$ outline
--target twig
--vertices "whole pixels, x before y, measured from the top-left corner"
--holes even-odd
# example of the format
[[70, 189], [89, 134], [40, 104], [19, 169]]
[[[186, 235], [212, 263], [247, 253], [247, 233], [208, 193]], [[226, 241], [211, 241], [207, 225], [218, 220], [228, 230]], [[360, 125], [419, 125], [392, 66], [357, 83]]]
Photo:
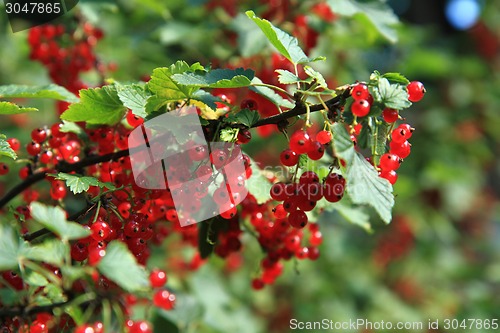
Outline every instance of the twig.
[[[0, 209], [14, 198], [32, 185], [44, 179], [48, 173], [59, 172], [63, 172], [67, 173], [81, 170], [85, 167], [108, 161], [115, 160], [130, 154], [129, 149], [125, 149], [116, 152], [98, 156], [96, 155], [87, 157], [76, 163], [69, 163], [62, 161], [55, 166], [55, 170], [45, 171], [38, 171], [29, 176], [22, 182], [17, 185], [5, 194], [0, 200]], [[305, 104], [297, 104], [287, 112], [261, 119], [250, 127], [253, 128], [273, 124], [280, 125], [287, 121], [287, 119], [302, 115], [307, 113], [307, 108]], [[343, 93], [323, 103], [316, 104], [309, 106], [309, 112], [315, 112], [325, 109], [325, 104], [331, 110], [339, 107], [344, 104], [345, 100], [350, 95], [350, 89], [346, 89]], [[240, 124], [235, 124], [234, 127], [246, 127]]]

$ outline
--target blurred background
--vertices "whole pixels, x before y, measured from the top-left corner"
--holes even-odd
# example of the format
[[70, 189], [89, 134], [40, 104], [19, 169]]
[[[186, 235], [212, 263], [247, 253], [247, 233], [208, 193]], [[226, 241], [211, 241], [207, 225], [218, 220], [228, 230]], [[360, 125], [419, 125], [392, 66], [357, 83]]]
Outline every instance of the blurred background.
[[[63, 21], [78, 16], [103, 30], [104, 37], [95, 48], [100, 60], [117, 68], [108, 75], [120, 81], [145, 80], [154, 68], [169, 65], [179, 59], [215, 66], [242, 66], [254, 68], [261, 77], [273, 72], [273, 50], [262, 42], [254, 25], [243, 14], [250, 9], [297, 36], [309, 55], [326, 55], [327, 61], [315, 65], [334, 86], [367, 79], [372, 71], [401, 72], [411, 80], [423, 81], [427, 90], [425, 98], [403, 115], [416, 129], [412, 138], [412, 152], [398, 172], [399, 179], [394, 188], [396, 199], [393, 222], [389, 225], [373, 220], [374, 233], [368, 233], [333, 213], [325, 212], [319, 219], [323, 235], [320, 260], [290, 262], [274, 286], [258, 291], [251, 290], [250, 283], [263, 255], [254, 239], [245, 238], [243, 253], [223, 260], [214, 256], [197, 272], [187, 274], [170, 269], [172, 286], [178, 289], [181, 301], [177, 310], [156, 319], [156, 324], [169, 332], [288, 332], [291, 317], [301, 321], [331, 320], [346, 321], [360, 318], [372, 321], [426, 322], [430, 319], [500, 319], [500, 158], [500, 73], [500, 2], [491, 0], [393, 0], [388, 2], [400, 21], [377, 6], [358, 14], [336, 13], [336, 6], [347, 2], [360, 9], [364, 1], [331, 0], [324, 4], [332, 11], [323, 9], [314, 1], [275, 0], [266, 1], [174, 0], [82, 1]], [[26, 32], [12, 33], [5, 17], [0, 14], [0, 84], [44, 84], [51, 82], [43, 66], [30, 60]], [[30, 129], [56, 121], [52, 102], [29, 101], [30, 105], [38, 103], [41, 113], [2, 118], [0, 132], [28, 140]], [[287, 143], [279, 134], [269, 137], [272, 128], [255, 130], [252, 142], [246, 149], [262, 162], [277, 165], [279, 153]], [[171, 242], [155, 249], [152, 264], [163, 262], [175, 268], [176, 257], [190, 254], [180, 253]], [[100, 85], [101, 76], [89, 71], [81, 79], [89, 85]], [[0, 179], [0, 193], [14, 184], [5, 179]], [[264, 116], [276, 112], [264, 105], [260, 111]], [[486, 332], [491, 330], [473, 329], [463, 331]]]

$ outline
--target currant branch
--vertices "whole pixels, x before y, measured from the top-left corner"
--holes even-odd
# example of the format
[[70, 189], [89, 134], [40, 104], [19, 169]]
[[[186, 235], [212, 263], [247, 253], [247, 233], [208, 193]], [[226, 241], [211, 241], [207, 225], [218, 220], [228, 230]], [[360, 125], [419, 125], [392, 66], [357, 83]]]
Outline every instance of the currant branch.
[[[44, 179], [48, 173], [59, 172], [63, 172], [67, 173], [80, 171], [84, 168], [89, 166], [108, 161], [117, 160], [122, 157], [129, 156], [129, 149], [125, 149], [115, 152], [97, 156], [89, 156], [76, 163], [69, 163], [65, 161], [59, 162], [52, 171], [39, 171], [32, 174], [5, 194], [0, 200], [0, 208], [3, 208], [7, 203], [32, 185]], [[251, 126], [251, 128], [274, 124], [280, 127], [286, 127], [288, 119], [308, 113], [307, 108], [305, 104], [301, 102], [297, 102], [294, 108], [280, 114], [261, 119]], [[325, 104], [328, 108], [328, 111], [334, 111], [344, 104], [346, 99], [350, 94], [350, 89], [346, 89], [342, 93], [323, 103], [315, 104], [309, 106], [309, 112], [316, 112], [325, 109]], [[240, 124], [235, 124], [230, 127], [247, 127]], [[219, 121], [212, 121], [215, 123]]]

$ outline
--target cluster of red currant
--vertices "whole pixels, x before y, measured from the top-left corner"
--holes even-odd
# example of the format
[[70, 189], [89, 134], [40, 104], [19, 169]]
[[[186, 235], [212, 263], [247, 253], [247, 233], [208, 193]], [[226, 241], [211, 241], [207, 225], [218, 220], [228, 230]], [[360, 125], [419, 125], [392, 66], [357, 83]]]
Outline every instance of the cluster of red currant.
[[32, 28], [29, 32], [28, 41], [31, 48], [30, 59], [41, 62], [48, 69], [51, 79], [56, 83], [65, 87], [76, 95], [80, 89], [86, 88], [86, 85], [79, 80], [80, 73], [92, 70], [97, 66], [97, 59], [93, 51], [97, 41], [103, 37], [103, 32], [87, 22], [68, 33], [67, 28], [62, 25], [43, 25]]
[[[411, 137], [414, 130], [409, 124], [401, 124], [394, 129], [394, 125], [400, 117], [398, 110], [387, 108], [382, 111], [382, 118], [393, 127], [390, 137], [389, 148], [389, 152], [381, 156], [378, 167], [380, 177], [387, 179], [391, 184], [395, 184], [397, 180], [397, 175], [396, 171], [400, 166], [404, 158], [410, 156], [411, 146], [408, 140]], [[373, 103], [373, 97], [370, 92], [367, 85], [363, 83], [358, 83], [352, 87], [351, 94], [353, 101], [351, 108], [352, 114], [356, 117], [364, 117], [369, 114]], [[412, 102], [417, 102], [421, 100], [425, 93], [425, 89], [422, 83], [417, 81], [412, 81], [407, 85], [408, 96], [408, 100]], [[356, 144], [356, 136], [360, 134], [361, 128], [361, 124], [357, 124], [351, 128], [354, 135], [350, 136]]]
[[293, 228], [286, 217], [282, 218], [277, 218], [270, 201], [262, 206], [258, 204], [253, 196], [249, 195], [242, 203], [241, 219], [249, 219], [251, 224], [254, 228], [260, 245], [265, 251], [266, 255], [261, 261], [261, 271], [260, 276], [256, 277], [252, 280], [252, 288], [256, 290], [260, 290], [267, 284], [273, 284], [276, 279], [282, 274], [284, 266], [281, 260], [287, 261], [295, 257], [300, 260], [306, 259], [315, 260], [319, 257], [319, 251], [318, 247], [322, 242], [322, 235], [317, 224], [310, 223], [307, 228]]

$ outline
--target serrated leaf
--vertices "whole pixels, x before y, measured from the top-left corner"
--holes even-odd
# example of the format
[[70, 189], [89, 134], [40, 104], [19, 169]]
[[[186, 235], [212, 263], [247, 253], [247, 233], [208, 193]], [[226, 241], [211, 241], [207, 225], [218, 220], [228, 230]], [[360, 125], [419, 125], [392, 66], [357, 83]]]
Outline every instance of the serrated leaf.
[[293, 73], [287, 70], [279, 69], [275, 70], [279, 75], [278, 76], [278, 81], [282, 84], [294, 84], [302, 81], [300, 78]]
[[393, 26], [400, 22], [389, 5], [385, 1], [375, 0], [363, 2], [354, 0], [328, 0], [327, 2], [331, 9], [334, 13], [349, 17], [357, 15], [364, 16], [374, 27], [378, 32], [388, 40], [394, 44], [397, 40], [397, 33]]
[[52, 99], [74, 103], [79, 101], [78, 97], [73, 94], [63, 87], [55, 84], [51, 84], [47, 85], [39, 86], [15, 85], [8, 85], [0, 86], [0, 98], [45, 98]]
[[143, 118], [147, 116], [146, 110], [146, 106], [147, 100], [150, 95], [146, 91], [144, 85], [136, 84], [129, 85], [125, 85], [117, 84], [117, 93], [119, 98], [125, 107], [129, 108], [132, 112], [135, 115]]
[[159, 97], [171, 101], [181, 100], [184, 99], [189, 98], [200, 88], [197, 86], [186, 86], [177, 82], [172, 79], [172, 76], [176, 74], [181, 74], [186, 72], [205, 71], [205, 70], [198, 62], [190, 66], [185, 61], [178, 61], [169, 67], [158, 68], [154, 69], [151, 79], [147, 84], [148, 89]]
[[15, 159], [17, 158], [17, 154], [15, 152], [11, 147], [9, 143], [5, 140], [6, 136], [2, 134], [0, 134], [0, 156], [6, 156], [10, 158]]
[[385, 78], [390, 81], [390, 82], [404, 85], [408, 85], [410, 82], [406, 77], [399, 73], [394, 73], [390, 72], [392, 73], [386, 73], [381, 76], [384, 78]]
[[293, 37], [279, 28], [275, 27], [272, 23], [267, 20], [257, 17], [253, 11], [247, 11], [246, 14], [249, 18], [255, 22], [270, 42], [278, 51], [281, 54], [294, 64], [301, 64], [320, 60], [324, 60], [325, 57], [309, 58], [299, 46], [297, 38]]
[[322, 74], [315, 70], [311, 67], [309, 66], [305, 66], [304, 69], [305, 73], [310, 77], [313, 78], [320, 87], [326, 89], [328, 88], [327, 84]]
[[172, 75], [172, 79], [181, 85], [213, 88], [237, 88], [249, 86], [254, 76], [254, 72], [249, 69], [238, 68], [236, 69], [217, 69], [201, 74], [189, 72]]
[[65, 211], [59, 207], [52, 207], [46, 206], [38, 202], [31, 202], [30, 207], [31, 215], [34, 220], [38, 222], [46, 228], [54, 233], [64, 240], [68, 240], [85, 238], [91, 234], [90, 230], [77, 223], [68, 221], [66, 219]]
[[398, 84], [392, 84], [385, 78], [381, 77], [378, 81], [377, 87], [373, 89], [374, 93], [374, 99], [382, 104], [386, 107], [398, 110], [404, 109], [410, 107], [412, 103], [408, 99], [408, 93], [405, 87]]
[[123, 242], [117, 241], [111, 241], [106, 248], [106, 254], [98, 264], [97, 267], [101, 273], [127, 291], [132, 292], [147, 289], [149, 285], [148, 276], [146, 272], [137, 262], [134, 256]]
[[45, 262], [53, 265], [57, 267], [61, 266], [68, 255], [70, 251], [68, 243], [64, 243], [57, 239], [50, 239], [52, 240], [47, 240], [42, 243], [31, 247], [27, 250], [25, 254], [26, 258], [36, 261]]
[[226, 121], [230, 122], [239, 123], [244, 125], [249, 128], [253, 126], [259, 119], [259, 115], [257, 111], [246, 109], [244, 109], [235, 114], [230, 115], [226, 120]]
[[8, 115], [19, 114], [29, 112], [35, 112], [39, 110], [37, 108], [25, 107], [21, 107], [13, 103], [4, 101], [0, 101], [0, 115]]
[[66, 184], [74, 194], [82, 193], [88, 190], [90, 186], [98, 186], [99, 182], [97, 178], [93, 177], [83, 176], [74, 174], [74, 175], [63, 173], [58, 173], [56, 179], [65, 181]]
[[242, 57], [249, 57], [257, 54], [261, 52], [267, 45], [267, 40], [258, 29], [255, 29], [254, 23], [247, 18], [243, 13], [239, 13], [233, 20], [230, 25], [231, 29], [232, 29], [236, 32], [238, 36], [237, 40], [239, 53], [240, 53]]
[[394, 204], [394, 197], [392, 193], [392, 186], [387, 180], [379, 177], [377, 172], [373, 166], [359, 153], [355, 151], [354, 146], [347, 131], [343, 125], [336, 122], [333, 126], [333, 143], [336, 156], [345, 161], [346, 190], [354, 204], [367, 204], [374, 208], [385, 223], [390, 223], [392, 216], [391, 212]]
[[61, 119], [74, 122], [85, 122], [89, 124], [100, 125], [113, 125], [119, 122], [123, 117], [126, 111], [126, 108], [120, 100], [115, 86], [104, 86], [100, 88], [92, 88], [80, 90], [80, 103], [71, 104], [67, 110], [61, 115]]
[[268, 178], [264, 176], [263, 171], [259, 167], [255, 161], [251, 159], [252, 174], [249, 179], [246, 180], [246, 187], [248, 191], [256, 200], [258, 204], [262, 204], [270, 200], [270, 190], [272, 185]]
[[13, 269], [17, 269], [19, 264], [19, 259], [22, 258], [28, 247], [28, 243], [21, 240], [19, 236], [11, 225], [2, 222], [0, 225], [0, 271], [3, 271]]
[[291, 110], [295, 105], [291, 101], [284, 98], [280, 95], [276, 93], [273, 89], [263, 86], [258, 85], [263, 83], [259, 78], [255, 77], [252, 81], [253, 86], [250, 86], [250, 90], [251, 90], [266, 98], [267, 99], [277, 106], [286, 108]]

